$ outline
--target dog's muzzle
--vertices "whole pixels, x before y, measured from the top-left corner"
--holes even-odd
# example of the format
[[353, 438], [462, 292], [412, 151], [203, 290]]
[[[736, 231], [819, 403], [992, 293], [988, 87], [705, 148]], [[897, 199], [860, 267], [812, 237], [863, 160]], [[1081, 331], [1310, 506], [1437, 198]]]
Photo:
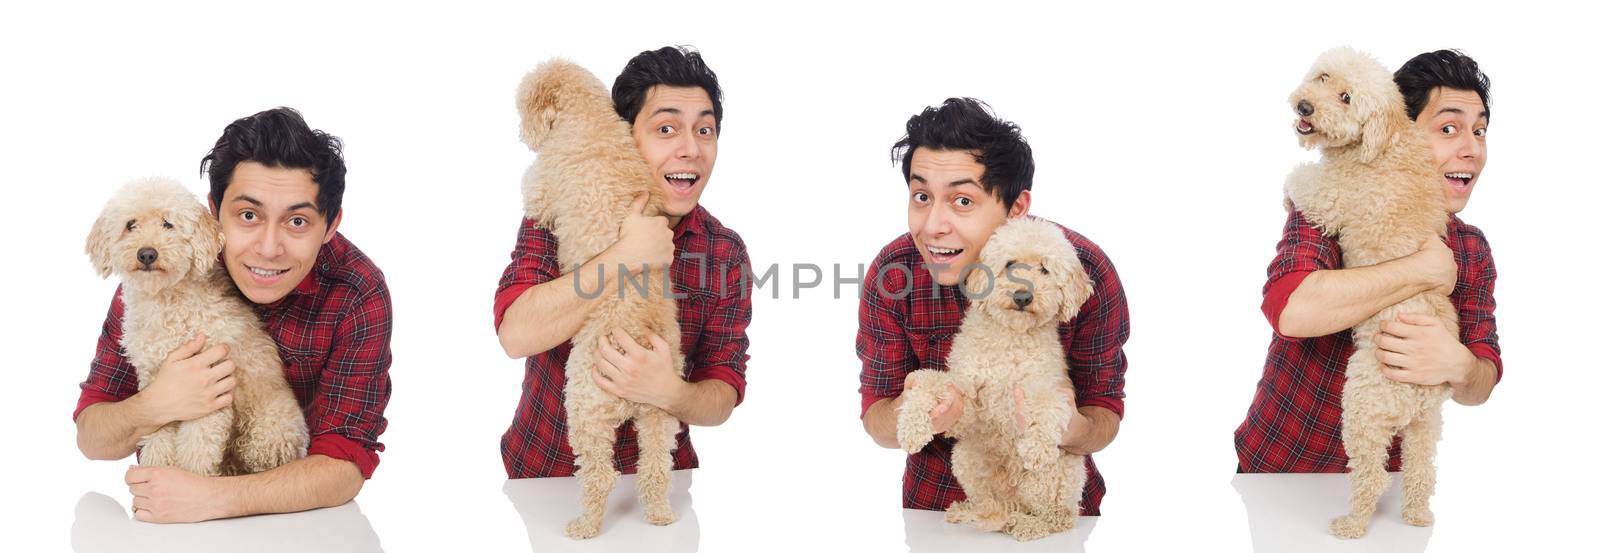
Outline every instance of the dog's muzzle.
[[1022, 291], [1017, 291], [1010, 294], [1011, 298], [1017, 309], [1025, 309], [1033, 300], [1033, 295], [1029, 292], [1024, 290]]
[[146, 247], [138, 250], [136, 256], [137, 259], [144, 269], [150, 269], [152, 265], [158, 260], [158, 254], [157, 249]]
[[1308, 117], [1314, 113], [1314, 106], [1309, 102], [1305, 100], [1298, 101], [1295, 112], [1303, 117]]

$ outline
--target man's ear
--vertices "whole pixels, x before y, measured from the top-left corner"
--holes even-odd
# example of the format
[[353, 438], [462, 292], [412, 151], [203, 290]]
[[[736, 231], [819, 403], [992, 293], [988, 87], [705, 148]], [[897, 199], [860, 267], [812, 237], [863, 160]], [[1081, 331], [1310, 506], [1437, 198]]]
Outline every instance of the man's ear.
[[1013, 203], [1007, 214], [1007, 218], [1017, 218], [1027, 216], [1031, 205], [1031, 190], [1023, 190]]
[[339, 212], [329, 224], [324, 237], [323, 244], [326, 244], [330, 242], [334, 236], [341, 221], [345, 210], [341, 207]]

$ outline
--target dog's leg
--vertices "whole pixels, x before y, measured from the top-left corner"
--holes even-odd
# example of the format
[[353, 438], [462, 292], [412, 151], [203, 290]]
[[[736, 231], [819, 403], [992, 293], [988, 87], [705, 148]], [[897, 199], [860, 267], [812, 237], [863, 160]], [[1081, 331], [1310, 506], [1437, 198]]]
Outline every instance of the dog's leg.
[[175, 466], [177, 462], [177, 430], [181, 423], [169, 423], [143, 439], [140, 444], [138, 460], [141, 466]]
[[922, 450], [933, 438], [932, 420], [929, 413], [938, 402], [938, 394], [942, 393], [948, 380], [948, 373], [930, 369], [922, 369], [910, 373], [906, 380], [906, 389], [902, 394], [902, 398], [897, 415], [897, 441], [907, 453], [916, 453]]
[[1402, 471], [1403, 499], [1402, 517], [1406, 523], [1416, 526], [1430, 526], [1435, 522], [1428, 503], [1435, 490], [1436, 476], [1435, 455], [1441, 428], [1441, 414], [1437, 404], [1430, 409], [1426, 409], [1401, 432], [1403, 461]]
[[952, 453], [952, 471], [966, 494], [966, 499], [951, 504], [946, 511], [945, 520], [953, 524], [967, 524], [985, 531], [1001, 531], [1007, 522], [1005, 510], [995, 494], [995, 486], [1006, 484], [1010, 480], [1002, 460], [996, 456], [983, 438], [975, 436], [971, 439], [959, 442], [954, 445]]
[[1364, 536], [1380, 495], [1387, 486], [1389, 478], [1385, 468], [1388, 455], [1387, 451], [1393, 434], [1390, 430], [1372, 422], [1373, 416], [1357, 413], [1353, 416], [1347, 409], [1342, 435], [1349, 462], [1351, 487], [1350, 513], [1334, 520], [1330, 526], [1330, 533], [1347, 540]]
[[181, 424], [177, 431], [177, 466], [192, 473], [204, 476], [216, 476], [221, 475], [227, 447], [232, 439], [234, 411], [230, 405], [205, 416]]
[[305, 456], [309, 438], [303, 414], [291, 391], [285, 385], [279, 393], [255, 395], [258, 404], [247, 407], [238, 404], [238, 435], [234, 443], [234, 452], [243, 473], [256, 473], [272, 469]]
[[1078, 504], [1081, 499], [1084, 468], [1080, 458], [1069, 459], [1062, 457], [1054, 465], [1024, 471], [1018, 481], [1017, 493], [1024, 515], [1015, 516], [1007, 532], [1020, 541], [1028, 541], [1071, 529], [1076, 523]]
[[654, 525], [667, 525], [677, 520], [669, 501], [672, 483], [672, 452], [676, 444], [676, 435], [679, 430], [679, 420], [658, 409], [648, 408], [634, 420], [638, 435], [640, 452], [638, 464], [637, 479], [639, 499], [644, 504], [646, 521]]
[[578, 468], [576, 475], [581, 487], [580, 496], [580, 516], [567, 524], [566, 535], [576, 539], [587, 539], [597, 535], [601, 527], [607, 500], [619, 473], [615, 470], [613, 450], [616, 433], [616, 424], [583, 409], [568, 408], [569, 443], [575, 455]]
[[1046, 470], [1059, 462], [1063, 454], [1059, 447], [1059, 443], [1071, 417], [1068, 405], [1061, 397], [1059, 389], [1049, 381], [1034, 381], [1024, 385], [1024, 401], [1020, 407], [1027, 424], [1016, 443], [1016, 450], [1025, 470], [1030, 471]]

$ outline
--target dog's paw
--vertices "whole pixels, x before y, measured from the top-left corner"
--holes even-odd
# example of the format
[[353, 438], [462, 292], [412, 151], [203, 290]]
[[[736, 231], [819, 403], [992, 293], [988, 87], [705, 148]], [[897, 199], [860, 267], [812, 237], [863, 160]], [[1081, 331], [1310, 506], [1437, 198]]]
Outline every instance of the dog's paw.
[[1062, 456], [1062, 452], [1054, 443], [1042, 443], [1038, 440], [1025, 438], [1018, 441], [1016, 448], [1018, 457], [1024, 469], [1031, 472], [1044, 470], [1058, 462]]
[[565, 534], [570, 538], [579, 540], [592, 538], [598, 535], [601, 525], [599, 519], [590, 519], [583, 517], [570, 521], [565, 530]]
[[945, 522], [953, 524], [966, 524], [985, 531], [1000, 531], [1005, 527], [1006, 521], [1004, 515], [994, 503], [976, 504], [969, 500], [956, 502], [950, 505], [945, 514]]
[[1359, 519], [1351, 515], [1344, 515], [1333, 520], [1329, 527], [1330, 533], [1337, 537], [1345, 539], [1355, 539], [1363, 537], [1367, 530], [1367, 525], [1368, 521]]
[[652, 525], [661, 526], [669, 525], [677, 520], [676, 514], [668, 507], [650, 507], [646, 506], [645, 520]]
[[1403, 509], [1402, 517], [1404, 522], [1410, 525], [1422, 527], [1432, 526], [1435, 520], [1433, 514], [1429, 508], [1423, 506], [1421, 507], [1407, 507]]
[[904, 415], [900, 418], [897, 430], [897, 440], [903, 450], [910, 454], [914, 454], [920, 451], [932, 441], [933, 435], [931, 421], [924, 417], [918, 417], [914, 415]]
[[1010, 523], [1003, 531], [1019, 541], [1031, 541], [1045, 537], [1053, 533], [1050, 528], [1048, 523], [1039, 517], [1019, 513], [1014, 515]]

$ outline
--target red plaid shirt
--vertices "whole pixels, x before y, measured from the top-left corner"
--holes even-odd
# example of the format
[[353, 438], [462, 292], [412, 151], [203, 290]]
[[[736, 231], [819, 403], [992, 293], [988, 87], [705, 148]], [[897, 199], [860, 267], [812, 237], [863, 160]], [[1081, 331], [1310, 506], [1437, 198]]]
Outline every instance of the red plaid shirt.
[[[382, 415], [392, 391], [388, 372], [391, 362], [390, 341], [392, 308], [383, 274], [364, 254], [339, 233], [319, 250], [314, 269], [286, 297], [270, 305], [252, 305], [277, 343], [286, 379], [303, 409], [311, 438], [308, 452], [355, 463], [365, 478], [370, 478], [379, 461], [377, 452], [385, 448], [378, 440], [388, 424]], [[74, 419], [90, 404], [128, 399], [138, 391], [136, 370], [121, 352], [123, 306], [120, 286], [111, 302], [88, 378], [82, 384]]]
[[[716, 379], [727, 383], [737, 392], [736, 405], [744, 400], [748, 339], [745, 331], [752, 317], [750, 278], [740, 278], [750, 265], [745, 246], [739, 237], [699, 205], [673, 229], [677, 255], [670, 269], [675, 294], [685, 295], [676, 300], [689, 382]], [[527, 359], [521, 398], [512, 423], [501, 439], [502, 459], [509, 478], [572, 476], [578, 470], [568, 442], [564, 407], [565, 367], [572, 345], [570, 341]], [[560, 277], [557, 237], [530, 219], [523, 220], [509, 265], [501, 277], [494, 304], [494, 321], [497, 331], [508, 308], [527, 289]], [[631, 421], [618, 428], [614, 461], [617, 471], [635, 473], [639, 450]], [[674, 455], [674, 469], [697, 468], [698, 460], [684, 424]]]
[[[1350, 330], [1313, 338], [1290, 338], [1277, 333], [1279, 317], [1293, 291], [1313, 271], [1343, 268], [1341, 249], [1335, 240], [1324, 236], [1297, 211], [1289, 216], [1268, 274], [1262, 309], [1274, 330], [1263, 374], [1246, 417], [1234, 434], [1240, 472], [1346, 472], [1348, 459], [1342, 444], [1341, 400], [1346, 364], [1354, 348]], [[1489, 246], [1482, 232], [1452, 216], [1448, 224], [1448, 243], [1455, 256], [1459, 276], [1450, 298], [1459, 314], [1461, 342], [1477, 356], [1494, 362], [1498, 378], [1502, 366], [1494, 316], [1493, 288], [1496, 274]], [[1400, 470], [1399, 438], [1391, 446], [1388, 470]]]
[[[957, 286], [937, 288], [909, 234], [905, 234], [889, 244], [878, 254], [863, 283], [856, 350], [863, 363], [861, 375], [862, 416], [873, 403], [901, 395], [907, 374], [923, 367], [947, 371], [946, 359], [968, 304]], [[1122, 347], [1130, 335], [1126, 300], [1114, 266], [1097, 245], [1076, 232], [1062, 227], [1096, 289], [1074, 319], [1058, 327], [1079, 407], [1100, 406], [1122, 416], [1126, 362]], [[903, 507], [939, 511], [966, 497], [951, 470], [952, 441], [939, 434], [922, 451], [908, 456], [903, 482]], [[1106, 486], [1091, 457], [1086, 459], [1088, 478], [1081, 506], [1083, 515], [1097, 515]]]

